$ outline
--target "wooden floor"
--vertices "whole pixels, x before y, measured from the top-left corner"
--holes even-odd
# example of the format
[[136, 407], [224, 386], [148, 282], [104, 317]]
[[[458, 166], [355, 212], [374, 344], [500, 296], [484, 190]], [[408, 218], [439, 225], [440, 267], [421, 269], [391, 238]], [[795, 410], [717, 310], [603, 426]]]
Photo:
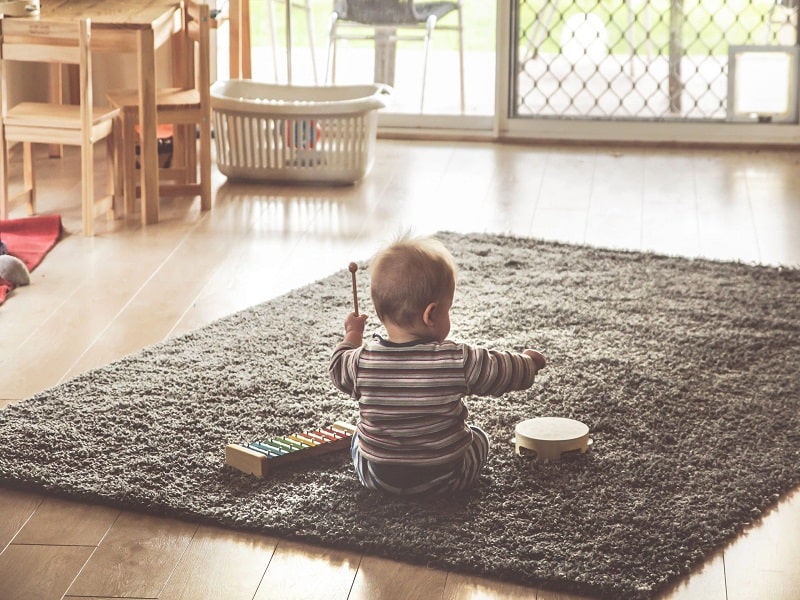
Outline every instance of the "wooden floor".
[[[76, 156], [55, 160], [42, 156], [40, 212], [62, 214], [68, 234], [33, 273], [31, 286], [17, 289], [0, 309], [0, 407], [22, 399], [74, 375], [326, 275], [370, 254], [380, 245], [407, 227], [420, 234], [442, 230], [499, 232], [621, 248], [785, 265], [800, 265], [800, 174], [797, 153], [773, 151], [673, 150], [404, 142], [381, 140], [373, 172], [360, 185], [336, 188], [233, 184], [216, 174], [214, 211], [201, 214], [198, 199], [163, 200], [161, 224], [142, 228], [136, 215], [112, 222], [98, 221], [96, 238], [81, 236]], [[254, 535], [0, 488], [0, 596], [4, 600], [76, 598], [243, 599], [463, 599], [573, 598], [565, 595]], [[800, 493], [796, 490], [762, 521], [663, 597], [671, 599], [800, 599]]]

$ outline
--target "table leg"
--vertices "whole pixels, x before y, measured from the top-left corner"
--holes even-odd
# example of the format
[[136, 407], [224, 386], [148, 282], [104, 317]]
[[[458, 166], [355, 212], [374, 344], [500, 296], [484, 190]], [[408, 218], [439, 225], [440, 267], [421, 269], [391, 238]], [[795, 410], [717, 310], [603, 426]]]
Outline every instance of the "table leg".
[[157, 114], [156, 110], [155, 51], [154, 33], [152, 29], [146, 29], [139, 32], [138, 49], [139, 111], [139, 121], [141, 132], [141, 150], [140, 154], [141, 174], [141, 211], [143, 224], [153, 224], [159, 221], [159, 170], [157, 150]]

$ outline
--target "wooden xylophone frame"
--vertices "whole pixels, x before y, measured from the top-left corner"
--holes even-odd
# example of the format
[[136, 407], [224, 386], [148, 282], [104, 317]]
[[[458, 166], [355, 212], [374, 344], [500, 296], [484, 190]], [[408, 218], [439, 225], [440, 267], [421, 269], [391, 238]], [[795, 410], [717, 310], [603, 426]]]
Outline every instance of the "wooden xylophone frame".
[[228, 444], [225, 449], [225, 464], [243, 472], [266, 478], [273, 469], [311, 457], [346, 449], [350, 447], [352, 437], [356, 430], [355, 426], [344, 422], [335, 422], [330, 426], [285, 436], [276, 436], [264, 441]]

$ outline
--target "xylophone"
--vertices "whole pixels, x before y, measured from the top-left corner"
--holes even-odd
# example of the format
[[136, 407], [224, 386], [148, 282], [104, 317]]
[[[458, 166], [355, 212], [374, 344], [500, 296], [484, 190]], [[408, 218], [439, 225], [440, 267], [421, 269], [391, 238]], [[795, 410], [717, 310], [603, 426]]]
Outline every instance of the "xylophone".
[[264, 478], [274, 469], [288, 463], [300, 461], [306, 458], [329, 453], [349, 448], [352, 437], [356, 429], [353, 425], [342, 422], [335, 422], [331, 426], [284, 436], [277, 436], [264, 441], [228, 444], [225, 450], [225, 463], [238, 470]]

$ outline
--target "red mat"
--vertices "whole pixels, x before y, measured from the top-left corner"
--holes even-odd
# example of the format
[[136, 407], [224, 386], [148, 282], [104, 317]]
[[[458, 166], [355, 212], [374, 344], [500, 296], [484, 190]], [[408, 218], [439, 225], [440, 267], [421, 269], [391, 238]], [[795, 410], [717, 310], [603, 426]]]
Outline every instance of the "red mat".
[[[0, 240], [6, 245], [8, 253], [22, 260], [31, 272], [37, 266], [38, 266], [49, 251], [56, 244], [60, 237], [62, 229], [61, 219], [60, 215], [52, 215], [6, 220], [0, 220]], [[7, 295], [15, 286], [0, 277], [0, 305], [4, 302]]]

